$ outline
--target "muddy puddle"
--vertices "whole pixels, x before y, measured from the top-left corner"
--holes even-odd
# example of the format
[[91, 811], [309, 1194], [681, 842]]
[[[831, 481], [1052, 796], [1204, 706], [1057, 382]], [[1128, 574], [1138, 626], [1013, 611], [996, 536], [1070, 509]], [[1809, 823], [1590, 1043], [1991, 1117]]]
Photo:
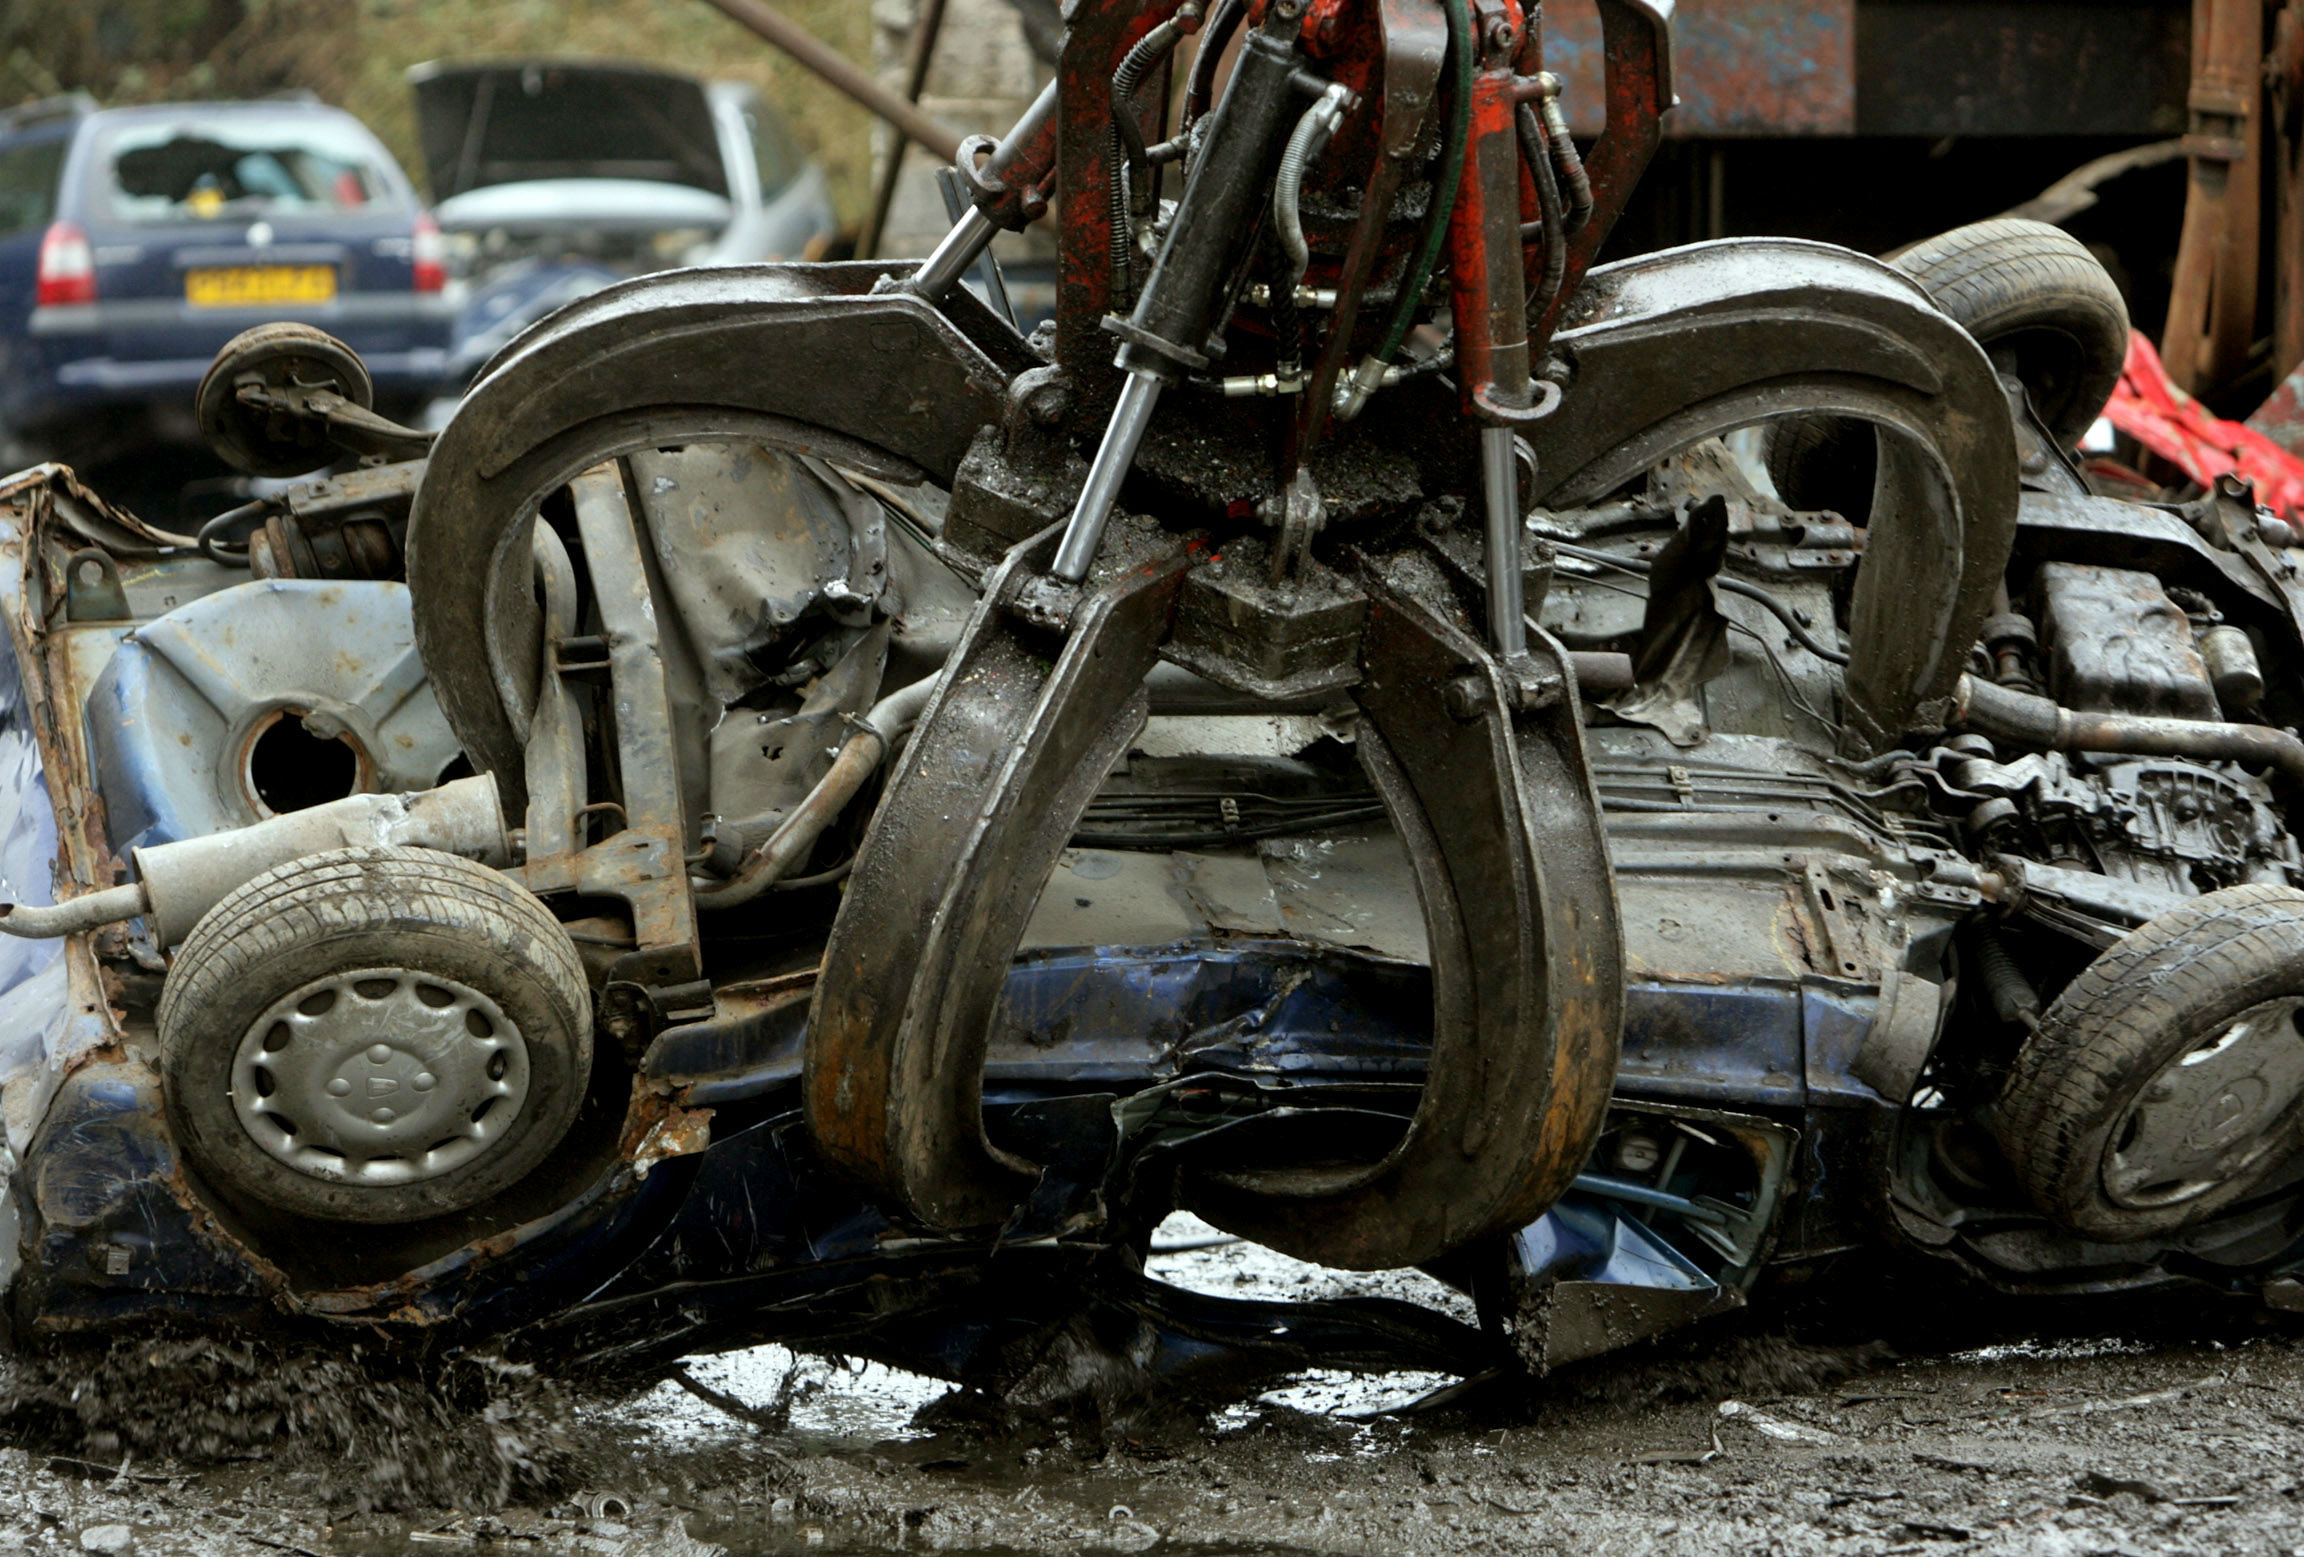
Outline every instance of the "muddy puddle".
[[[348, 1375], [273, 1376], [244, 1361], [208, 1380], [277, 1422], [170, 1457], [161, 1433], [138, 1445], [112, 1405], [90, 1412], [76, 1441], [51, 1413], [36, 1443], [20, 1410], [0, 1459], [0, 1552], [287, 1553], [329, 1557], [518, 1552], [606, 1557], [840, 1557], [869, 1553], [1186, 1553], [1209, 1557], [1319, 1553], [2044, 1553], [2304, 1553], [2304, 1335], [2235, 1311], [2008, 1310], [1921, 1286], [1868, 1310], [1862, 1288], [1794, 1300], [1675, 1346], [1532, 1386], [1437, 1398], [1447, 1378], [1315, 1371], [1213, 1412], [1149, 1413], [1099, 1437], [1030, 1413], [1000, 1413], [898, 1369], [761, 1348], [689, 1361], [685, 1379], [610, 1398], [523, 1376], [469, 1375], [446, 1412], [391, 1378], [343, 1393]], [[1461, 1301], [1421, 1276], [1357, 1277], [1300, 1265], [1179, 1218], [1162, 1229], [1154, 1273], [1204, 1291], [1266, 1298], [1381, 1293], [1451, 1306]], [[175, 1357], [165, 1387], [185, 1392], [194, 1363]]]

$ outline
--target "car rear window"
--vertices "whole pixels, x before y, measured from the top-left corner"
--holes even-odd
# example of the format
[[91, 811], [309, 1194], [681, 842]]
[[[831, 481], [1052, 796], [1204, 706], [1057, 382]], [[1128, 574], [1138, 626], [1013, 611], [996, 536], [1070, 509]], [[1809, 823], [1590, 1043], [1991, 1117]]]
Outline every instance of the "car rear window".
[[757, 160], [763, 198], [773, 197], [799, 176], [804, 164], [804, 156], [778, 117], [762, 105], [754, 104], [745, 110], [744, 116]]
[[45, 226], [55, 215], [57, 183], [69, 141], [59, 137], [0, 147], [0, 236]]
[[186, 222], [264, 214], [355, 212], [398, 203], [395, 187], [383, 169], [383, 152], [358, 125], [311, 114], [272, 118], [239, 116], [135, 123], [111, 130], [99, 155], [99, 194], [114, 220], [139, 224]]

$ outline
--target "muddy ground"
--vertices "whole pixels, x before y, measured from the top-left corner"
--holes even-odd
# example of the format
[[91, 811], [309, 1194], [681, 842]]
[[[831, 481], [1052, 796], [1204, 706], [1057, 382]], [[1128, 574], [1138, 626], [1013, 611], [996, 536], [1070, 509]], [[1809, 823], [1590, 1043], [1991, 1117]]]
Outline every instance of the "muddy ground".
[[[760, 1350], [692, 1361], [689, 1379], [617, 1399], [514, 1372], [464, 1376], [448, 1402], [364, 1375], [349, 1355], [287, 1365], [266, 1353], [124, 1350], [93, 1387], [15, 1365], [14, 1447], [0, 1449], [0, 1551], [366, 1554], [830, 1554], [891, 1552], [1558, 1553], [2304, 1553], [2304, 1327], [2191, 1299], [2145, 1307], [2014, 1308], [1907, 1277], [1886, 1289], [1843, 1279], [1660, 1351], [1419, 1411], [1397, 1411], [1445, 1380], [1311, 1375], [1252, 1402], [1137, 1421], [1101, 1437], [941, 1401], [945, 1387], [886, 1369]], [[1370, 1286], [1233, 1244], [1169, 1252], [1155, 1269], [1203, 1290], [1312, 1296]], [[161, 1418], [169, 1401], [206, 1400], [204, 1438], [152, 1433], [120, 1404], [140, 1391]], [[1447, 1301], [1437, 1288], [1407, 1276], [1383, 1290]]]

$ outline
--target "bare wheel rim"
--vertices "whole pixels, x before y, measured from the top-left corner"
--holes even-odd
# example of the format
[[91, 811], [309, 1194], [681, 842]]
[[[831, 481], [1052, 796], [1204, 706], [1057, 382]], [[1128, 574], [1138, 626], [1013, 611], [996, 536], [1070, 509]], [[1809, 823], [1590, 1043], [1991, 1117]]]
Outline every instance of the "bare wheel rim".
[[496, 1146], [512, 1131], [526, 1100], [530, 1078], [528, 1049], [516, 1024], [487, 995], [454, 979], [396, 968], [372, 968], [332, 974], [306, 983], [274, 1003], [247, 1031], [236, 1050], [231, 1078], [231, 1104], [243, 1128], [262, 1151], [298, 1173], [328, 1182], [370, 1186], [406, 1185], [449, 1175]]
[[2137, 1096], [2117, 1122], [2106, 1147], [2101, 1176], [2105, 1195], [2112, 1203], [2133, 1210], [2149, 1210], [2178, 1205], [2272, 1167], [2298, 1144], [2299, 1106], [2304, 1097], [2304, 997], [2282, 997], [2244, 1010], [2169, 1063]]

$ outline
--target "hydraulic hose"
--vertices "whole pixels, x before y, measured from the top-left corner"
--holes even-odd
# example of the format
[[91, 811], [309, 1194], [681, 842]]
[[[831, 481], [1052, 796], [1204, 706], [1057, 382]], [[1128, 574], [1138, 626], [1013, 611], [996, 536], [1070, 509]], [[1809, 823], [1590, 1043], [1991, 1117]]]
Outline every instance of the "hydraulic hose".
[[747, 904], [778, 884], [811, 853], [823, 833], [848, 805], [888, 754], [897, 736], [917, 721], [939, 682], [933, 675], [881, 699], [856, 726], [829, 769], [787, 819], [757, 848], [749, 853], [725, 882], [696, 889], [695, 900], [699, 909], [718, 910]]
[[1547, 307], [1557, 295], [1565, 279], [1568, 229], [1562, 192], [1541, 121], [1532, 104], [1519, 104], [1515, 117], [1520, 146], [1537, 194], [1541, 219], [1539, 225], [1546, 250], [1543, 276], [1532, 292], [1528, 305], [1531, 315]]
[[1207, 21], [1190, 75], [1179, 127], [1180, 134], [1188, 131], [1208, 110], [1213, 103], [1215, 71], [1246, 13], [1245, 0], [1219, 0]]
[[1476, 62], [1470, 0], [1442, 0], [1448, 23], [1452, 91], [1435, 184], [1423, 234], [1397, 294], [1393, 310], [1376, 351], [1364, 359], [1340, 395], [1337, 415], [1346, 421], [1354, 417], [1383, 380], [1383, 375], [1412, 327], [1437, 263], [1460, 187], [1469, 136]]
[[1301, 220], [1301, 189], [1304, 175], [1340, 124], [1351, 92], [1340, 84], [1331, 84], [1300, 118], [1281, 159], [1275, 185], [1274, 210], [1276, 233], [1287, 257], [1293, 285], [1300, 283], [1309, 266], [1309, 251]]
[[1560, 178], [1566, 186], [1568, 232], [1579, 231], [1588, 224], [1595, 210], [1595, 201], [1588, 171], [1575, 145], [1561, 101], [1559, 80], [1547, 73], [1543, 79], [1543, 123]]
[[2289, 780], [2304, 785], [2304, 741], [2287, 731], [2263, 726], [2091, 712], [2064, 708], [2047, 698], [2021, 692], [1963, 674], [1954, 692], [1956, 724], [1979, 733], [2038, 749], [2223, 760], [2276, 769]]
[[1304, 175], [1340, 124], [1353, 93], [1340, 84], [1330, 84], [1300, 118], [1283, 153], [1275, 181], [1273, 207], [1275, 233], [1284, 255], [1281, 276], [1273, 285], [1271, 310], [1281, 377], [1293, 380], [1301, 374], [1303, 333], [1295, 292], [1309, 270], [1310, 254], [1302, 224], [1301, 194]]
[[1111, 252], [1116, 296], [1132, 289], [1133, 239], [1128, 197], [1131, 185], [1140, 200], [1150, 192], [1154, 171], [1135, 111], [1135, 98], [1151, 73], [1185, 35], [1198, 29], [1201, 11], [1197, 0], [1189, 1], [1143, 36], [1124, 57], [1115, 72], [1111, 87], [1111, 131], [1108, 159], [1111, 188], [1109, 204], [1113, 222]]
[[1440, 177], [1434, 188], [1426, 226], [1412, 266], [1401, 287], [1376, 356], [1380, 363], [1389, 365], [1412, 326], [1437, 262], [1460, 188], [1469, 135], [1476, 64], [1471, 0], [1443, 0], [1447, 15], [1453, 93], [1441, 151]]

